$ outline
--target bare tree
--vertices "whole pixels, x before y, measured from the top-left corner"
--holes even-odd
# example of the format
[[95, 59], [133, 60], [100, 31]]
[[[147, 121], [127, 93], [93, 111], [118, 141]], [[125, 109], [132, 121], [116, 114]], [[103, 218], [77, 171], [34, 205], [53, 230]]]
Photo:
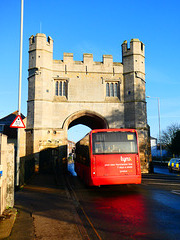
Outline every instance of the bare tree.
[[179, 156], [180, 154], [180, 130], [178, 130], [175, 135], [175, 136], [172, 140], [172, 151], [175, 155]]
[[178, 133], [180, 130], [180, 124], [174, 123], [173, 124], [167, 127], [167, 129], [162, 132], [162, 135], [161, 140], [162, 144], [166, 147], [166, 149], [172, 153], [174, 153], [173, 150], [173, 146], [175, 142], [174, 141], [176, 138], [177, 131]]

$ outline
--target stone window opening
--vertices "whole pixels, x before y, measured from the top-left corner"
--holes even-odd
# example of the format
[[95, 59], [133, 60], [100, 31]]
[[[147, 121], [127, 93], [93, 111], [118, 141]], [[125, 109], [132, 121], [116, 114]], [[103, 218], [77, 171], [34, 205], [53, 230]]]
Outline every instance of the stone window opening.
[[68, 83], [68, 81], [66, 80], [56, 80], [55, 83], [55, 95], [58, 96], [63, 96], [67, 98]]
[[106, 84], [106, 97], [118, 97], [120, 100], [120, 83], [118, 82], [109, 82], [107, 83]]

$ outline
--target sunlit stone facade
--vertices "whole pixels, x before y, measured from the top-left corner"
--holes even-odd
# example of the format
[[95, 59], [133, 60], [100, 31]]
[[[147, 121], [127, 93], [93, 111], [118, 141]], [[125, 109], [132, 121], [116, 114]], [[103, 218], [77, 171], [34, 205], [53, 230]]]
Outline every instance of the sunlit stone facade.
[[141, 163], [143, 172], [147, 172], [150, 159], [148, 131], [145, 92], [145, 58], [144, 54], [145, 48], [143, 43], [137, 39], [132, 38], [129, 49], [125, 40], [122, 45], [122, 62], [113, 62], [113, 57], [110, 55], [103, 55], [102, 62], [94, 62], [92, 54], [83, 53], [83, 61], [74, 61], [72, 53], [64, 53], [63, 60], [57, 60], [53, 59], [53, 41], [51, 37], [47, 38], [45, 34], [38, 34], [35, 36], [31, 36], [29, 40], [29, 72], [27, 128], [27, 154], [38, 153], [43, 149], [49, 147], [63, 146], [67, 145], [67, 129], [79, 123], [84, 124], [92, 128], [134, 128], [138, 130], [139, 136], [139, 145], [141, 154]]

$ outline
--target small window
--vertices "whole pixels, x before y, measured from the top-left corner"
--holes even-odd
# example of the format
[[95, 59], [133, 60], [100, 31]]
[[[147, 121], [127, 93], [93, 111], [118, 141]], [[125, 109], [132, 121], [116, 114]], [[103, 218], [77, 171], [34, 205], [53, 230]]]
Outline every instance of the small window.
[[67, 92], [68, 82], [65, 80], [60, 80], [62, 81], [57, 80], [56, 82], [55, 80], [55, 95], [58, 96], [63, 96], [67, 97]]
[[109, 83], [106, 83], [106, 97], [118, 97], [120, 100], [120, 83], [118, 82], [112, 83], [113, 82]]

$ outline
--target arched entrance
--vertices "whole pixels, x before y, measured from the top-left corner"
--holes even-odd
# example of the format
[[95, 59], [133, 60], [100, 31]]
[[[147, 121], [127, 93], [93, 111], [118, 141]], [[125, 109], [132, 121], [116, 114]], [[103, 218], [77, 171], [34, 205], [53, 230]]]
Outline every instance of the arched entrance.
[[99, 114], [95, 112], [91, 111], [86, 111], [86, 110], [84, 111], [80, 111], [76, 112], [71, 115], [64, 121], [63, 125], [63, 129], [66, 131], [70, 128], [78, 124], [83, 124], [91, 128], [92, 129], [103, 129], [109, 128], [109, 126], [107, 120]]
[[79, 111], [75, 112], [67, 117], [64, 121], [62, 127], [62, 132], [63, 132], [62, 136], [64, 136], [63, 143], [61, 146], [58, 146], [58, 153], [59, 157], [57, 165], [62, 169], [67, 169], [67, 160], [69, 151], [68, 150], [68, 143], [69, 145], [68, 136], [68, 129], [80, 124], [84, 125], [90, 128], [91, 129], [100, 129], [109, 128], [108, 122], [107, 121], [104, 117], [97, 113], [93, 111], [87, 110], [81, 110], [83, 111]]
[[[66, 172], [67, 167], [68, 149], [68, 129], [76, 125], [81, 124], [88, 126], [91, 129], [98, 129], [109, 128], [108, 122], [107, 121], [104, 117], [97, 113], [92, 111], [86, 110], [81, 110], [83, 111], [79, 111], [75, 112], [67, 117], [64, 121], [61, 128], [54, 129], [52, 133], [56, 137], [59, 133], [59, 138], [56, 140], [52, 141], [48, 141], [44, 144], [43, 148], [40, 152], [39, 157], [39, 168], [41, 172], [52, 172], [54, 168], [55, 169], [60, 171], [61, 172]], [[49, 135], [51, 134], [50, 132]]]
[[[75, 143], [84, 137], [90, 130], [95, 129], [102, 129], [109, 128], [108, 124], [105, 118], [103, 117], [99, 114], [95, 112], [87, 110], [83, 110], [85, 111], [79, 111], [74, 113], [68, 117], [65, 121], [63, 125], [64, 131], [67, 131], [67, 165], [68, 169], [73, 175], [77, 173], [74, 172], [73, 158], [74, 160], [74, 153]], [[68, 133], [71, 132], [71, 134]]]

